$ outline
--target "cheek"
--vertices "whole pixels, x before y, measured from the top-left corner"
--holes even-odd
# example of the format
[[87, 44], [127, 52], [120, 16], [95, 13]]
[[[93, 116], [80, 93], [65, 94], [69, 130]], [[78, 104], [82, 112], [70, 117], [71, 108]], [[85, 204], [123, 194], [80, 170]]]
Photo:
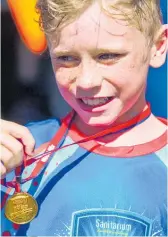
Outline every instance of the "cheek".
[[124, 85], [124, 87], [129, 84], [131, 85], [133, 84], [137, 84], [141, 81], [144, 81], [144, 74], [146, 77], [148, 67], [149, 66], [141, 61], [143, 60], [139, 57], [136, 57], [136, 55], [131, 55], [131, 56], [126, 58], [122, 61], [115, 65], [110, 69], [109, 67], [109, 71], [105, 72], [108, 78], [107, 72], [112, 79], [113, 80], [111, 81], [116, 80], [116, 83], [121, 89]]
[[124, 87], [128, 85], [129, 84], [131, 84], [136, 81], [132, 79], [134, 78], [135, 79], [139, 70], [138, 69], [136, 65], [132, 63], [131, 64], [125, 63], [121, 63], [105, 69], [102, 73], [103, 74], [105, 79], [107, 80], [117, 88], [120, 90]]
[[76, 93], [75, 92], [75, 77], [72, 69], [67, 69], [61, 68], [63, 69], [56, 70], [55, 73], [56, 82], [59, 90], [64, 99], [69, 103], [69, 102], [67, 101], [72, 100], [72, 94]]
[[119, 97], [123, 100], [124, 100], [129, 97], [133, 96], [140, 91], [141, 91], [144, 86], [146, 82], [147, 73], [148, 69], [148, 66], [141, 63], [134, 63], [132, 59], [129, 63], [127, 62], [123, 62], [119, 64], [116, 64], [114, 67], [104, 71], [105, 78], [117, 89]]
[[146, 86], [146, 82], [148, 67], [137, 67], [137, 66], [132, 64], [124, 73], [122, 78], [123, 80], [120, 85], [121, 87], [120, 94], [120, 98], [124, 100], [130, 99], [131, 97], [135, 97], [139, 95], [144, 91]]
[[69, 88], [70, 88], [74, 81], [74, 77], [75, 78], [73, 70], [69, 68], [62, 68], [58, 69], [55, 69], [54, 71], [57, 84], [62, 87]]
[[69, 89], [67, 87], [63, 86], [57, 82], [58, 88], [60, 93], [64, 99], [66, 101], [67, 101], [68, 104], [69, 102], [70, 101], [72, 100], [72, 93], [70, 93]]
[[54, 60], [55, 59], [51, 59], [53, 71], [54, 71], [56, 81], [58, 85], [59, 86], [67, 88], [69, 88], [69, 86], [73, 83], [75, 75], [74, 70], [75, 69], [62, 67], [58, 65], [56, 65], [56, 64]]

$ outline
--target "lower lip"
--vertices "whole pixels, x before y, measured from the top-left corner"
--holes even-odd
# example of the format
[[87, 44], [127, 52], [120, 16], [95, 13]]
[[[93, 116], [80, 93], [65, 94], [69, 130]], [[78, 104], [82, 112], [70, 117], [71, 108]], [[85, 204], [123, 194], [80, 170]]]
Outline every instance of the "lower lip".
[[88, 112], [100, 112], [104, 110], [105, 110], [109, 103], [111, 103], [114, 99], [114, 97], [113, 97], [105, 103], [101, 105], [97, 105], [91, 106], [86, 104], [80, 99], [77, 100], [78, 103], [81, 109]]

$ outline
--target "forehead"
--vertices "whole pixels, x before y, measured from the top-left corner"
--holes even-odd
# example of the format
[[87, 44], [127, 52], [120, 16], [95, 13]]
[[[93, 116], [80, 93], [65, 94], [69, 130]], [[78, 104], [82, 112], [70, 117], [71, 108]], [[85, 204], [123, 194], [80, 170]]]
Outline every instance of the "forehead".
[[140, 33], [136, 29], [129, 26], [126, 21], [118, 20], [114, 19], [103, 11], [98, 3], [96, 3], [91, 6], [77, 19], [73, 22], [63, 28], [60, 33], [59, 41], [57, 45], [53, 45], [54, 50], [58, 50], [67, 49], [71, 50], [72, 48], [77, 50], [78, 48], [81, 49], [107, 46], [112, 44], [117, 47], [132, 47], [135, 42], [139, 39]]

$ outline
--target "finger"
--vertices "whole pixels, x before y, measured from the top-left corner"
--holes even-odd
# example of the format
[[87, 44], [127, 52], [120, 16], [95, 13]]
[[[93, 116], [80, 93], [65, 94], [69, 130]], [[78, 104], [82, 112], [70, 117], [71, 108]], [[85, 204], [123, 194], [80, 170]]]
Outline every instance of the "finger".
[[27, 128], [23, 126], [12, 122], [2, 120], [2, 127], [5, 132], [10, 134], [16, 138], [21, 140], [25, 147], [25, 152], [29, 155], [31, 155], [34, 149], [35, 143], [35, 141], [32, 135], [28, 129], [29, 128]]
[[1, 133], [0, 140], [1, 144], [4, 146], [13, 153], [13, 156], [20, 156], [22, 155], [23, 157], [23, 147], [22, 143], [15, 139], [15, 138], [8, 134], [3, 133], [2, 135]]
[[4, 176], [6, 175], [6, 169], [4, 165], [0, 162], [0, 173], [1, 179], [5, 177]]
[[19, 160], [17, 157], [14, 157], [12, 152], [5, 147], [3, 146], [1, 146], [1, 160], [7, 171], [9, 171], [14, 168], [18, 166], [22, 163], [22, 159], [21, 156]]

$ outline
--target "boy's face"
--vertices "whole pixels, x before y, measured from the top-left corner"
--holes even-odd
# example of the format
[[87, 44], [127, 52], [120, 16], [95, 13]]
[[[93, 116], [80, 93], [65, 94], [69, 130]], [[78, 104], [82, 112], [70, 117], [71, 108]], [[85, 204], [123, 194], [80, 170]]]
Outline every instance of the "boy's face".
[[144, 100], [146, 80], [149, 64], [149, 59], [144, 55], [148, 55], [149, 48], [147, 48], [144, 36], [137, 30], [128, 26], [125, 22], [113, 19], [105, 14], [100, 8], [98, 4], [94, 4], [76, 20], [62, 29], [59, 42], [57, 45], [52, 44], [50, 49], [53, 68], [55, 73], [58, 86], [63, 97], [78, 114], [85, 123], [94, 126], [108, 125], [135, 106], [138, 100]]

